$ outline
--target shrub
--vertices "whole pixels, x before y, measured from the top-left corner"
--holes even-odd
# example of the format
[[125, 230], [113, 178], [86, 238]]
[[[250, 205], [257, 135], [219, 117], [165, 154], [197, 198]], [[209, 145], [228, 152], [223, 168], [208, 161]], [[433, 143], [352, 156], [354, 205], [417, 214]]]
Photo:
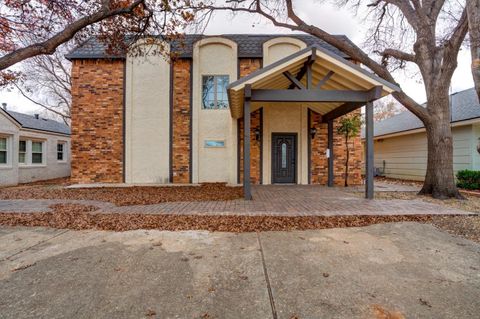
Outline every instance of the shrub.
[[480, 189], [480, 171], [466, 170], [462, 170], [457, 172], [456, 177], [457, 175], [457, 185], [459, 188], [475, 190]]

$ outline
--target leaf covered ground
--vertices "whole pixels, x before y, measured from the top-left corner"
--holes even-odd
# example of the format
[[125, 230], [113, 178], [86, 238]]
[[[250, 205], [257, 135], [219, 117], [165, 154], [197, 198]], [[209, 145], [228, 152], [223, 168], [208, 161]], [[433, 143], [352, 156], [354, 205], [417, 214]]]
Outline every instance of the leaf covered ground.
[[209, 183], [198, 186], [186, 186], [156, 187], [152, 186], [142, 187], [120, 187], [86, 188], [71, 189], [62, 187], [58, 185], [47, 185], [43, 184], [35, 186], [28, 185], [0, 188], [0, 200], [17, 199], [55, 199], [78, 200], [90, 200], [110, 202], [118, 206], [139, 205], [156, 204], [165, 202], [186, 201], [217, 201], [232, 200], [242, 198], [244, 190], [240, 187], [231, 187], [221, 183]]
[[0, 213], [0, 225], [15, 226], [37, 226], [78, 230], [87, 229], [118, 231], [123, 231], [139, 229], [153, 229], [174, 231], [185, 230], [200, 230], [234, 232], [278, 231], [301, 230], [348, 227], [358, 227], [381, 223], [410, 221], [419, 222], [432, 222], [432, 216], [426, 215], [380, 216], [300, 216], [296, 217], [278, 216], [251, 216], [187, 215], [132, 214], [96, 213], [96, 207], [76, 204], [56, 204], [51, 206], [53, 212], [35, 213]]

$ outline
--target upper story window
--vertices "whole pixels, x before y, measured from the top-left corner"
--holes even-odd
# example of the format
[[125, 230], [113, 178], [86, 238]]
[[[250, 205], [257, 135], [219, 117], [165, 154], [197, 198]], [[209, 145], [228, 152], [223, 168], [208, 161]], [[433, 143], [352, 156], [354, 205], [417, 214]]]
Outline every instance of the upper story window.
[[202, 78], [202, 109], [227, 109], [229, 106], [227, 92], [227, 87], [229, 83], [229, 75], [204, 75]]
[[37, 141], [32, 141], [32, 164], [43, 164], [43, 142]]
[[0, 137], [0, 164], [7, 164], [7, 157], [8, 153], [7, 146], [7, 138], [5, 137]]
[[19, 143], [19, 155], [18, 162], [22, 164], [26, 164], [27, 143], [27, 141], [25, 140], [20, 140]]

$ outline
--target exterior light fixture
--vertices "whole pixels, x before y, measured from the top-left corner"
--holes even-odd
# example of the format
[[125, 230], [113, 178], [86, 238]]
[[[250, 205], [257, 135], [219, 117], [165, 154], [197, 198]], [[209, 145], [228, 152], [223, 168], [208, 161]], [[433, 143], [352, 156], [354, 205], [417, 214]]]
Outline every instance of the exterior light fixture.
[[310, 134], [312, 139], [314, 139], [315, 136], [317, 132], [316, 128], [312, 127], [311, 129], [310, 127]]
[[261, 133], [259, 128], [255, 128], [254, 132], [255, 136], [255, 140], [258, 141], [260, 141], [261, 137]]

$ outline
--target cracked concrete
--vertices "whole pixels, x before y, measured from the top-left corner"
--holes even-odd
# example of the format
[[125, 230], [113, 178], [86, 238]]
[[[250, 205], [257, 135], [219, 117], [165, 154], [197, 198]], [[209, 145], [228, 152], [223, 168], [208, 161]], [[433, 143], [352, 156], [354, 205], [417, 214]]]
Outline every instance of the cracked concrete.
[[283, 318], [379, 318], [386, 313], [407, 318], [476, 318], [480, 309], [480, 245], [448, 234], [428, 225], [412, 223], [377, 224], [369, 227], [307, 231], [250, 233], [237, 234], [196, 231], [173, 232], [145, 230], [122, 232], [56, 230], [44, 228], [0, 227], [0, 318]]

